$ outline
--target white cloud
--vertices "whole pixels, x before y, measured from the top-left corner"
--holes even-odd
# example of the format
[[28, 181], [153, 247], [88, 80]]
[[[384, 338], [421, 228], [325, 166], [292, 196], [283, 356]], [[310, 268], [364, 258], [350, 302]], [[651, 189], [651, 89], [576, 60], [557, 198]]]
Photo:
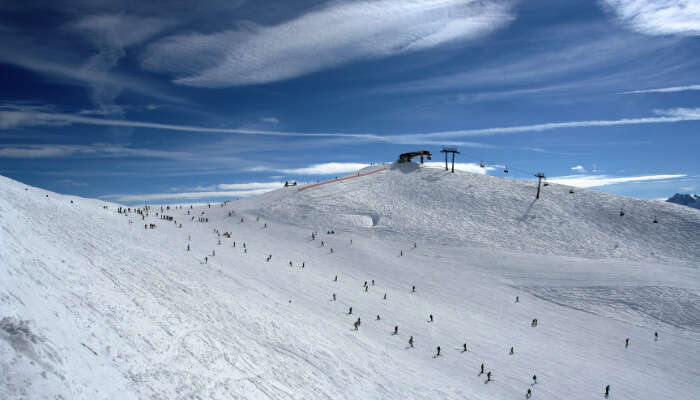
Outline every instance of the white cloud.
[[[454, 167], [455, 171], [460, 171], [473, 173], [480, 174], [485, 174], [489, 171], [493, 171], [496, 170], [495, 166], [491, 166], [487, 165], [482, 168], [480, 164], [472, 163], [461, 163], [455, 162]], [[444, 169], [444, 162], [425, 162], [424, 165], [426, 167], [433, 168], [437, 168]], [[447, 167], [451, 169], [452, 165], [450, 161]]]
[[280, 182], [250, 182], [248, 183], [220, 184], [216, 187], [221, 190], [272, 190], [280, 188], [283, 184]]
[[382, 0], [378, 1], [334, 2], [277, 25], [271, 26], [260, 26], [249, 24], [239, 29], [207, 34], [175, 35], [152, 46], [142, 59], [142, 65], [147, 69], [172, 72], [177, 76], [176, 83], [206, 87], [221, 87], [272, 82], [287, 79], [356, 60], [371, 58], [379, 58], [426, 49], [448, 43], [476, 38], [504, 26], [513, 20], [511, 1], [481, 0], [427, 0], [418, 2], [403, 0]]
[[200, 199], [223, 198], [229, 199], [241, 197], [247, 197], [262, 194], [278, 188], [283, 187], [283, 183], [275, 183], [275, 188], [268, 188], [245, 190], [217, 191], [201, 191], [191, 192], [169, 193], [137, 194], [115, 194], [100, 196], [103, 198], [118, 202], [150, 202], [158, 200], [183, 200]]
[[23, 126], [40, 125], [73, 124], [82, 124], [100, 126], [126, 127], [193, 132], [221, 133], [228, 134], [253, 135], [286, 136], [321, 137], [347, 137], [370, 140], [381, 140], [377, 136], [369, 134], [333, 133], [318, 133], [286, 132], [250, 129], [222, 128], [214, 128], [184, 125], [178, 125], [116, 119], [98, 118], [72, 114], [25, 111], [5, 111], [0, 108], [0, 128], [9, 129]]
[[118, 80], [90, 79], [89, 77], [102, 75], [117, 65], [119, 61], [126, 55], [126, 48], [144, 41], [167, 27], [170, 23], [164, 20], [155, 18], [144, 18], [122, 14], [107, 14], [103, 15], [89, 15], [68, 27], [94, 44], [98, 52], [88, 59], [86, 63], [79, 68], [78, 74], [85, 73], [86, 81], [90, 83], [92, 100], [105, 112], [121, 114], [122, 110], [113, 103], [124, 87]]
[[265, 118], [260, 118], [260, 121], [263, 122], [271, 124], [278, 124], [279, 122], [279, 120], [275, 117], [263, 117]]
[[549, 182], [583, 188], [587, 188], [634, 182], [639, 182], [661, 180], [675, 179], [685, 177], [685, 174], [677, 174], [673, 175], [650, 175], [642, 176], [620, 177], [613, 177], [606, 175], [576, 175], [556, 177], [547, 179]]
[[[309, 165], [304, 167], [294, 168], [287, 168], [272, 166], [256, 166], [244, 168], [245, 171], [252, 172], [278, 172], [290, 175], [340, 175], [354, 173], [363, 168], [370, 166], [370, 163], [340, 162], [329, 162], [327, 163], [322, 163]], [[431, 163], [425, 163], [426, 166]], [[457, 170], [457, 162], [455, 165]]]
[[[9, 129], [30, 125], [83, 124], [101, 126], [129, 127], [190, 132], [199, 132], [246, 135], [259, 135], [293, 137], [320, 137], [351, 138], [359, 140], [403, 144], [445, 144], [478, 145], [478, 143], [464, 142], [456, 142], [450, 139], [465, 137], [473, 137], [546, 131], [563, 129], [663, 123], [670, 123], [700, 120], [700, 108], [679, 108], [664, 110], [654, 110], [655, 116], [609, 120], [593, 120], [544, 123], [540, 124], [433, 132], [409, 134], [386, 135], [378, 133], [321, 132], [315, 133], [286, 131], [279, 131], [233, 128], [217, 128], [112, 119], [98, 118], [72, 114], [26, 111], [3, 111], [0, 107], [0, 128]], [[267, 169], [259, 167], [259, 172]]]
[[289, 174], [310, 175], [333, 175], [350, 173], [369, 166], [369, 164], [363, 163], [352, 163], [331, 162], [325, 163], [316, 164], [301, 168], [279, 169], [279, 171]]
[[686, 36], [695, 36], [700, 35], [700, 1], [694, 0], [603, 0], [603, 4], [614, 12], [621, 21], [635, 31], [651, 35], [667, 35], [672, 34]]
[[632, 94], [655, 93], [668, 93], [685, 91], [689, 91], [700, 90], [700, 85], [687, 85], [685, 86], [677, 86], [661, 88], [652, 89], [638, 90], [623, 92], [617, 94]]
[[164, 151], [158, 150], [125, 147], [116, 145], [96, 143], [91, 145], [71, 145], [49, 144], [38, 145], [30, 144], [20, 144], [0, 146], [0, 158], [56, 158], [74, 156], [80, 155], [90, 157], [98, 157], [102, 158], [113, 157], [139, 157], [179, 159], [192, 157], [189, 153]]
[[579, 173], [584, 173], [588, 172], [586, 170], [583, 166], [579, 165], [576, 166], [571, 168], [572, 171]]

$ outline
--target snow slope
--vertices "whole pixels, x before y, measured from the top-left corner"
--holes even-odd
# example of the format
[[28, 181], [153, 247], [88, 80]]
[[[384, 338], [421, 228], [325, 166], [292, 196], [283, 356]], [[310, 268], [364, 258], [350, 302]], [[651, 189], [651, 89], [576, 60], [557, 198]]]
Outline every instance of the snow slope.
[[[613, 399], [699, 398], [700, 394], [700, 282], [695, 241], [700, 212], [680, 206], [634, 200], [580, 190], [571, 196], [561, 187], [549, 185], [540, 202], [520, 204], [533, 194], [531, 183], [431, 170], [391, 170], [304, 190], [289, 187], [252, 199], [166, 211], [176, 222], [156, 218], [156, 206], [144, 221], [133, 212], [125, 216], [116, 212], [117, 205], [51, 193], [0, 176], [0, 399], [63, 399], [400, 398], [497, 399], [522, 398], [531, 387], [534, 399], [601, 399], [604, 385], [611, 384]], [[612, 237], [622, 250], [593, 251]], [[615, 223], [622, 199], [627, 212], [622, 225]], [[478, 373], [481, 362], [493, 375], [493, 383]], [[649, 244], [654, 253], [633, 254]], [[351, 325], [358, 316], [363, 320], [358, 332]], [[309, 227], [318, 229], [317, 240], [311, 240]], [[407, 339], [413, 335], [416, 348], [408, 348]], [[209, 223], [197, 223], [198, 216], [209, 217]], [[157, 229], [144, 229], [144, 224], [156, 223]], [[631, 338], [631, 348], [624, 348], [625, 337]], [[537, 374], [538, 384], [531, 385], [531, 374]], [[460, 352], [465, 340], [470, 351]], [[604, 221], [585, 221], [588, 215]], [[443, 355], [434, 357], [439, 344]], [[648, 222], [656, 214], [659, 224]], [[390, 334], [398, 324], [399, 335]]]
[[[376, 237], [411, 240], [415, 237], [439, 243], [455, 243], [544, 254], [571, 255], [594, 258], [620, 258], [700, 265], [700, 212], [673, 204], [631, 198], [555, 184], [543, 187], [540, 199], [535, 200], [537, 182], [458, 172], [453, 174], [434, 168], [421, 168], [416, 164], [391, 164], [387, 171], [362, 178], [335, 183], [303, 191], [290, 188], [240, 202], [252, 204], [250, 210], [266, 218], [324, 230], [329, 226], [346, 231], [359, 230]], [[620, 217], [621, 207], [626, 214]], [[653, 224], [655, 215], [659, 223]]]

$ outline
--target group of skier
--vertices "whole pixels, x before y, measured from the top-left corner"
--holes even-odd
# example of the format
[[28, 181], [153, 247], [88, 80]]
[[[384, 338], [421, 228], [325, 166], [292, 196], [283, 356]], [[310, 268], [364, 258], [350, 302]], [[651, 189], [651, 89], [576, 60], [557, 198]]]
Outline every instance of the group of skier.
[[[481, 363], [479, 375], [486, 373], [486, 382], [484, 383], [492, 382], [492, 371], [485, 371], [484, 363]], [[149, 206], [147, 206], [142, 209], [134, 209], [134, 211], [143, 216], [148, 216]], [[354, 330], [358, 331], [361, 324], [361, 319], [359, 316], [353, 323]], [[118, 212], [121, 214], [126, 214], [132, 211], [132, 209], [119, 207]], [[414, 337], [410, 336], [408, 340], [408, 348], [414, 348]], [[604, 390], [604, 394], [605, 398], [608, 398], [610, 394], [610, 385], [607, 385]], [[174, 217], [160, 214], [160, 219], [172, 221]], [[436, 350], [435, 357], [439, 357], [442, 355], [440, 346], [436, 346]], [[367, 293], [370, 285], [368, 281], [364, 281], [363, 287], [365, 292]], [[392, 335], [399, 335], [399, 327], [395, 324]], [[532, 395], [532, 389], [528, 388], [525, 396], [528, 400]], [[152, 223], [145, 225], [145, 230], [149, 228], [153, 229], [157, 226]], [[537, 383], [537, 376], [533, 374], [531, 387]], [[462, 348], [462, 353], [463, 353], [468, 351], [467, 343], [463, 343]], [[209, 222], [207, 217], [200, 217], [198, 222]], [[626, 338], [624, 347], [629, 348], [630, 344], [630, 339]], [[432, 323], [435, 319], [431, 313], [428, 317], [428, 322]], [[532, 327], [536, 327], [538, 323], [537, 319], [533, 319], [531, 325]], [[311, 239], [315, 240], [318, 234], [315, 232], [311, 232]], [[218, 245], [222, 244], [220, 240], [221, 235], [215, 228], [215, 232], [219, 238]], [[416, 286], [412, 284], [410, 292], [415, 294], [416, 290]], [[225, 232], [223, 236], [227, 238], [231, 238], [231, 232]], [[353, 307], [349, 307], [347, 314], [352, 316], [353, 312]], [[659, 337], [658, 332], [654, 332], [654, 340], [657, 341]], [[514, 356], [514, 347], [510, 347], [509, 354]], [[335, 292], [332, 295], [332, 301], [336, 301], [337, 297]], [[273, 254], [269, 254], [266, 259], [268, 263], [271, 259]], [[333, 281], [338, 282], [338, 276], [335, 274]], [[377, 315], [375, 320], [380, 321], [381, 319], [380, 315]], [[387, 300], [387, 294], [384, 292], [383, 300]], [[336, 232], [329, 230], [326, 234], [333, 234]], [[371, 286], [375, 286], [375, 280], [371, 280]], [[305, 262], [302, 261], [301, 268], [305, 268]], [[245, 243], [243, 243], [244, 252], [247, 252]], [[208, 263], [208, 255], [204, 259], [205, 263]], [[187, 251], [191, 250], [189, 243], [187, 246]], [[517, 295], [515, 302], [519, 303], [519, 298]], [[417, 248], [417, 243], [414, 242], [413, 248]], [[289, 261], [289, 267], [293, 266], [292, 261]], [[215, 256], [215, 250], [213, 250], [211, 256]], [[325, 247], [325, 243], [322, 240], [321, 245]], [[400, 255], [403, 256], [403, 251], [400, 249]], [[233, 246], [235, 249], [236, 243], [234, 240]], [[241, 218], [241, 223], [243, 223], [245, 219]], [[333, 253], [333, 248], [331, 248], [329, 252]], [[163, 210], [161, 206], [161, 214]], [[228, 216], [231, 216], [230, 211]], [[257, 220], [259, 222], [259, 216]]]

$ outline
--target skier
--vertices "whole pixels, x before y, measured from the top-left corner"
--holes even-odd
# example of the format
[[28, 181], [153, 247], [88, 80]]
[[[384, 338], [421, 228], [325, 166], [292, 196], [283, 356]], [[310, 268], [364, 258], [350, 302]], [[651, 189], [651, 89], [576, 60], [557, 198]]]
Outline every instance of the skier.
[[461, 352], [467, 352], [467, 343], [464, 343], [463, 346], [463, 351]]
[[515, 347], [511, 346], [509, 354], [512, 355], [514, 354], [514, 348]]
[[289, 261], [289, 266], [292, 267], [293, 265], [292, 266], [292, 261]]
[[330, 252], [332, 255], [333, 251], [333, 248], [330, 248]]
[[400, 252], [400, 256], [403, 256], [403, 253], [401, 249]]
[[414, 247], [413, 245], [414, 249], [417, 248], [417, 244], [418, 243], [414, 242]]
[[526, 394], [526, 398], [529, 399], [531, 397], [532, 393], [530, 388], [529, 387]]
[[516, 296], [515, 303], [518, 303], [519, 301], [519, 296]]
[[606, 399], [607, 398], [608, 398], [610, 391], [610, 385], [606, 385], [604, 394]]
[[537, 379], [536, 375], [533, 375], [532, 380], [533, 378], [533, 384], [536, 384], [537, 383]]
[[431, 313], [429, 316], [429, 322], [431, 322], [432, 324], [433, 320], [433, 316]]
[[375, 282], [374, 279], [370, 282], [372, 282], [372, 286], [375, 286]]
[[368, 292], [368, 286], [365, 286], [365, 292]]
[[205, 256], [205, 263], [208, 263], [208, 257]]
[[367, 287], [368, 283], [369, 282], [365, 281], [364, 282], [363, 286], [366, 287]]
[[398, 334], [398, 324], [396, 327], [395, 325], [394, 332], [393, 334], [396, 335]]
[[415, 285], [413, 285], [412, 288], [412, 293], [415, 293]]
[[655, 332], [654, 335], [654, 340], [657, 341], [658, 341], [658, 332]]
[[338, 278], [338, 277], [336, 274], [334, 280], [335, 281], [337, 282]]
[[377, 321], [381, 320], [380, 319], [380, 315], [377, 315], [376, 318]]
[[628, 338], [626, 338], [625, 342], [625, 346], [627, 349], [630, 345], [630, 339]]
[[348, 315], [352, 315], [352, 307], [349, 307], [349, 310]]
[[333, 297], [333, 301], [336, 301], [336, 295], [334, 292], [332, 296]]
[[302, 268], [305, 268], [305, 262], [302, 262]]
[[190, 251], [190, 246], [188, 243], [187, 247], [187, 251]]
[[484, 373], [484, 363], [482, 363], [481, 366], [480, 371], [480, 375]]
[[487, 382], [490, 382], [491, 380], [491, 371], [488, 371], [487, 374]]
[[360, 318], [358, 317], [357, 321], [355, 323], [355, 330], [358, 330], [359, 327], [361, 322], [360, 323]]
[[437, 346], [437, 352], [436, 356], [440, 356], [441, 348], [440, 346]]
[[386, 292], [383, 297], [383, 298], [385, 301], [387, 297]]
[[410, 336], [409, 340], [408, 342], [410, 347], [412, 348], [414, 347], [413, 344], [414, 341], [413, 336]]

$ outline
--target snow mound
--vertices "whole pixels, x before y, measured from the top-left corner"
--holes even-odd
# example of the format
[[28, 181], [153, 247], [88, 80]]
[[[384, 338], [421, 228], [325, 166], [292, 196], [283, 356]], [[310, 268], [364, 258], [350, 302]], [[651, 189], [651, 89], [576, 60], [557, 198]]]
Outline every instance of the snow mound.
[[[366, 233], [394, 240], [429, 241], [444, 244], [462, 244], [543, 254], [570, 255], [594, 258], [621, 258], [635, 260], [650, 260], [695, 265], [700, 265], [700, 247], [697, 242], [700, 229], [700, 215], [697, 211], [666, 203], [629, 198], [591, 190], [578, 189], [556, 184], [544, 186], [539, 200], [535, 199], [537, 181], [509, 179], [463, 172], [449, 173], [440, 169], [420, 167], [416, 164], [393, 164], [380, 173], [314, 187], [308, 190], [286, 189], [239, 202], [250, 212], [268, 219], [296, 223], [308, 228], [325, 231], [328, 227], [353, 233], [357, 227], [369, 228]], [[347, 215], [372, 215], [372, 224], [365, 218]], [[371, 229], [381, 220], [382, 230]]]

